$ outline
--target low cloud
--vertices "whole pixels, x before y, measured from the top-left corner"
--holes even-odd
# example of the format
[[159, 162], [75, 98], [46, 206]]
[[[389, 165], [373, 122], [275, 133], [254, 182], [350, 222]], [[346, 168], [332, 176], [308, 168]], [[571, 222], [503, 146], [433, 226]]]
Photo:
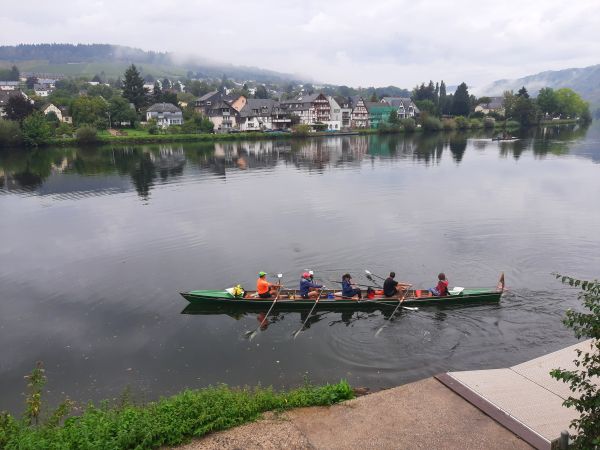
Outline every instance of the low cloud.
[[465, 81], [470, 85], [481, 85], [497, 79], [517, 77], [541, 71], [596, 64], [600, 48], [600, 30], [595, 23], [600, 7], [594, 0], [573, 1], [566, 8], [563, 1], [551, 0], [525, 2], [510, 0], [500, 3], [460, 0], [451, 3], [439, 0], [407, 1], [384, 0], [369, 2], [354, 0], [321, 2], [315, 0], [263, 1], [253, 5], [235, 0], [226, 3], [206, 0], [147, 1], [143, 3], [108, 0], [92, 2], [57, 0], [41, 11], [35, 0], [22, 0], [6, 11], [0, 19], [0, 38], [6, 44], [53, 42], [89, 43], [106, 43], [135, 46], [148, 50], [177, 52], [219, 62], [258, 67], [303, 75], [314, 80], [357, 86], [393, 84], [410, 88], [420, 81], [445, 79], [449, 85]]

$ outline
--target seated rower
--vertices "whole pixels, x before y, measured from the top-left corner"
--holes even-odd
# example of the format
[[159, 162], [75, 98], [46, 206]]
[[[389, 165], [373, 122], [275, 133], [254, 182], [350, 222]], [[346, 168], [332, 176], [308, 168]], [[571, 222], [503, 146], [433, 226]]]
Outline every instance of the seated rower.
[[399, 295], [408, 288], [411, 284], [400, 283], [394, 280], [395, 276], [395, 272], [390, 272], [389, 276], [384, 282], [383, 286], [383, 290], [385, 297], [393, 297]]
[[352, 298], [358, 295], [358, 299], [362, 299], [362, 293], [360, 289], [355, 287], [352, 283], [351, 275], [347, 273], [343, 275], [342, 280], [342, 293], [343, 297], [348, 298]]
[[276, 295], [280, 287], [281, 286], [270, 283], [266, 280], [266, 273], [263, 271], [261, 271], [257, 280], [257, 291], [258, 297], [263, 298], [270, 298]]
[[323, 288], [323, 286], [313, 282], [310, 273], [306, 272], [301, 277], [299, 288], [299, 293], [302, 299], [316, 299], [319, 295], [318, 289]]
[[429, 289], [429, 293], [430, 292], [435, 296], [447, 296], [448, 294], [448, 281], [444, 273], [440, 273], [438, 276], [438, 283], [436, 287], [434, 288]]

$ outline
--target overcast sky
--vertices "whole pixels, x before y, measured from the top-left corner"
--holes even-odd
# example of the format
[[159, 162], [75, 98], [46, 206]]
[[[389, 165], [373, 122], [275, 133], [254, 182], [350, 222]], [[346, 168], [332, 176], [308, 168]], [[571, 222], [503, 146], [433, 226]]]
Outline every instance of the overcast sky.
[[410, 88], [420, 81], [444, 79], [449, 86], [464, 81], [476, 87], [501, 78], [514, 78], [543, 71], [600, 64], [600, 0], [502, 0], [409, 0], [265, 0], [252, 2], [235, 0], [146, 0], [142, 2], [122, 0], [58, 0], [43, 3], [37, 0], [19, 0], [4, 8], [0, 17], [0, 44], [56, 42], [65, 43], [106, 43], [132, 46], [144, 49], [188, 53], [223, 62], [260, 67], [307, 76], [317, 81], [355, 86], [394, 85]]

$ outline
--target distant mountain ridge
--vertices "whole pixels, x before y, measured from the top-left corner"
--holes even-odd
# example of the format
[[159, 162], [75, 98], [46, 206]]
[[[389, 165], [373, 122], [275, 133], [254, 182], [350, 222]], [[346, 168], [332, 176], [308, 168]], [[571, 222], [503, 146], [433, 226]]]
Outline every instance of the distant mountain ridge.
[[524, 85], [530, 93], [535, 96], [541, 88], [550, 87], [555, 89], [560, 88], [567, 87], [572, 89], [578, 93], [586, 100], [595, 105], [600, 105], [600, 64], [581, 68], [572, 68], [554, 71], [546, 71], [536, 74], [516, 79], [509, 80], [505, 79], [495, 81], [489, 85], [483, 88], [478, 90], [480, 95], [489, 95], [491, 96], [502, 95], [504, 91], [509, 90], [517, 91]]
[[[0, 46], [0, 64], [5, 66], [10, 63], [14, 63], [23, 71], [32, 71], [48, 73], [63, 73], [67, 75], [95, 75], [89, 72], [95, 70], [104, 65], [108, 76], [115, 76], [122, 73], [123, 65], [132, 63], [143, 66], [144, 72], [157, 76], [172, 74], [185, 75], [188, 70], [201, 77], [220, 77], [224, 74], [231, 78], [238, 79], [251, 79], [263, 82], [274, 81], [297, 80], [297, 76], [258, 68], [214, 63], [199, 57], [187, 57], [168, 52], [154, 52], [125, 46], [105, 44], [21, 44], [14, 46]], [[78, 68], [69, 66], [80, 66], [77, 74]]]

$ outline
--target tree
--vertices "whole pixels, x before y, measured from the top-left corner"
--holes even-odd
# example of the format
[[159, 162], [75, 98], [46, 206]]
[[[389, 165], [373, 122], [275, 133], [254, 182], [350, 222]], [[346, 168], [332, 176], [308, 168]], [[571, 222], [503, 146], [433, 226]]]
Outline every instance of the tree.
[[517, 95], [514, 100], [514, 104], [512, 108], [511, 115], [506, 117], [510, 117], [519, 122], [521, 125], [526, 126], [530, 125], [536, 122], [537, 116], [537, 111], [535, 102], [528, 96], [522, 95]]
[[11, 81], [19, 81], [20, 75], [18, 68], [14, 65], [13, 65], [11, 69], [0, 69], [0, 80]]
[[550, 115], [554, 115], [558, 110], [558, 101], [557, 96], [555, 92], [552, 88], [542, 88], [539, 92], [536, 101], [539, 108], [542, 113]]
[[268, 91], [264, 85], [258, 85], [256, 89], [255, 96], [255, 98], [260, 99], [268, 99], [269, 97]]
[[39, 80], [38, 79], [38, 78], [34, 76], [30, 76], [29, 78], [28, 76], [25, 83], [28, 90], [29, 88], [30, 90], [34, 89], [35, 84], [37, 84]]
[[137, 120], [137, 114], [135, 110], [131, 107], [129, 102], [121, 96], [116, 96], [110, 100], [108, 107], [108, 112], [110, 115], [110, 126], [119, 125], [125, 122], [129, 122], [130, 125]]
[[23, 120], [22, 127], [23, 139], [26, 145], [33, 146], [37, 146], [46, 142], [52, 134], [52, 130], [43, 113], [38, 111], [30, 115]]
[[122, 96], [127, 99], [131, 103], [133, 103], [138, 110], [146, 104], [146, 99], [147, 91], [144, 87], [144, 81], [141, 77], [140, 74], [133, 63], [127, 70], [124, 75], [123, 91]]
[[7, 120], [0, 119], [0, 148], [14, 146], [19, 145], [22, 141], [22, 133], [20, 128], [18, 122]]
[[452, 105], [452, 114], [459, 116], [468, 116], [470, 112], [470, 99], [466, 83], [462, 82], [457, 88], [454, 95]]
[[579, 418], [572, 420], [571, 425], [576, 431], [571, 437], [569, 448], [585, 450], [598, 448], [600, 444], [600, 388], [596, 381], [600, 370], [600, 282], [596, 280], [590, 282], [556, 274], [556, 278], [560, 278], [562, 283], [582, 289], [578, 297], [583, 301], [586, 312], [567, 310], [563, 323], [574, 332], [577, 339], [588, 338], [592, 339], [590, 351], [576, 350], [577, 357], [574, 361], [576, 369], [572, 370], [556, 369], [551, 371], [551, 376], [568, 384], [573, 394], [563, 402], [564, 406], [576, 409], [580, 414]]
[[400, 120], [397, 112], [395, 109], [391, 111], [388, 118], [388, 122], [393, 125], [398, 125], [400, 124]]
[[589, 108], [588, 104], [575, 92], [571, 89], [567, 88], [561, 88], [556, 91], [557, 108], [561, 116], [572, 118], [582, 116], [585, 110]]
[[517, 96], [519, 97], [528, 98], [530, 97], [528, 93], [526, 88], [524, 86], [518, 91]]
[[108, 104], [102, 97], [94, 97], [82, 96], [75, 99], [72, 103], [70, 109], [74, 124], [78, 127], [84, 124], [106, 127]]
[[23, 95], [11, 95], [8, 100], [5, 109], [6, 118], [9, 120], [14, 120], [20, 123], [29, 115], [34, 111], [34, 107], [30, 101], [26, 99]]
[[370, 101], [373, 102], [378, 102], [378, 99], [376, 91], [373, 91], [372, 96], [371, 94]]
[[163, 94], [160, 83], [157, 81], [155, 81], [152, 94], [153, 100], [156, 103], [162, 102], [162, 94]]

